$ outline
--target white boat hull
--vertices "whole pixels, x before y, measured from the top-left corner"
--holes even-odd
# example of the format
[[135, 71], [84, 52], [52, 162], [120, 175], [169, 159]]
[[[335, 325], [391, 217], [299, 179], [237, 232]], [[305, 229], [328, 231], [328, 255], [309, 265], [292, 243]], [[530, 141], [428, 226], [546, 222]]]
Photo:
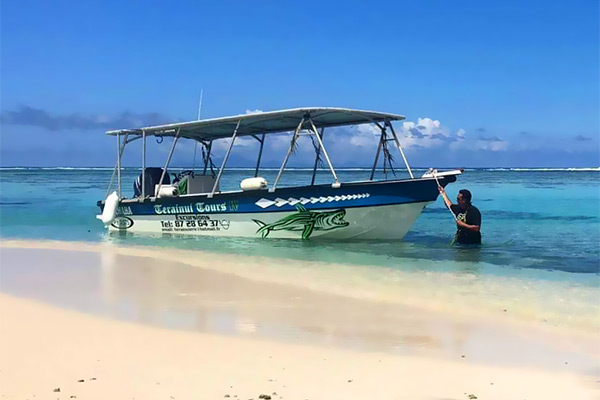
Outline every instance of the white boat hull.
[[[308, 232], [303, 222], [293, 223], [288, 222], [299, 212], [292, 212], [188, 214], [164, 215], [131, 215], [118, 217], [109, 228], [112, 231], [117, 231], [214, 236], [229, 237], [252, 237], [287, 238], [298, 239]], [[314, 226], [305, 238], [320, 239], [401, 240], [412, 226], [428, 202], [411, 203], [348, 208], [342, 211], [344, 215], [340, 217], [343, 225]], [[321, 209], [319, 212], [327, 214], [340, 213], [339, 209]], [[282, 224], [281, 220], [287, 220], [287, 224]]]

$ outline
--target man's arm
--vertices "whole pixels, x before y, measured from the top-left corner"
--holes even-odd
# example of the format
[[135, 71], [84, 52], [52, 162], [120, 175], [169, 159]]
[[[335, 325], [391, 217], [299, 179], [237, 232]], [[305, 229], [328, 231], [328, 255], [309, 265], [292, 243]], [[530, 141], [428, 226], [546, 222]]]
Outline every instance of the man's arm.
[[481, 215], [478, 209], [474, 207], [470, 207], [467, 211], [466, 221], [457, 221], [457, 226], [476, 232], [480, 232], [481, 219]]
[[444, 188], [440, 186], [438, 186], [439, 191], [447, 207], [450, 209], [453, 204], [449, 199], [445, 192]]
[[477, 232], [481, 231], [480, 230], [480, 225], [470, 225], [465, 223], [465, 222], [458, 220], [456, 221], [457, 225], [458, 226], [467, 229]]

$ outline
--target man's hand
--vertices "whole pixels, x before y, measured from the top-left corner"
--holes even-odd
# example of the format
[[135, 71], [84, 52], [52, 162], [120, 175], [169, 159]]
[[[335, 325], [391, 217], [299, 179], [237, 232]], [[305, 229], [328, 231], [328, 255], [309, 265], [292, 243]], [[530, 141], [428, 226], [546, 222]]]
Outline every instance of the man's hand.
[[478, 225], [470, 225], [465, 223], [465, 222], [458, 220], [456, 221], [457, 227], [461, 227], [465, 229], [471, 230], [477, 232], [480, 230], [480, 226]]
[[444, 188], [442, 186], [438, 185], [438, 189], [444, 201], [444, 202], [449, 209], [451, 209], [452, 203], [449, 199], [445, 192]]

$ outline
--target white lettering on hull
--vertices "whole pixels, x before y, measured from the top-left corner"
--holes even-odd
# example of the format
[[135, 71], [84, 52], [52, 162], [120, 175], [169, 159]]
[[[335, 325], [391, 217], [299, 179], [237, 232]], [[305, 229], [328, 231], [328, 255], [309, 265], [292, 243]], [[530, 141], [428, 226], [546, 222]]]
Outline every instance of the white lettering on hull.
[[213, 212], [217, 212], [221, 211], [222, 212], [227, 210], [226, 204], [225, 202], [216, 204], [207, 204], [200, 202], [196, 204], [196, 208], [197, 212], [202, 213]]
[[186, 205], [170, 205], [172, 206], [156, 205], [154, 206], [154, 210], [155, 214], [160, 215], [187, 214], [202, 213], [219, 212], [223, 212], [227, 211], [227, 206], [225, 202], [221, 203], [213, 204], [208, 204], [201, 202], [199, 202], [194, 205], [190, 204]]

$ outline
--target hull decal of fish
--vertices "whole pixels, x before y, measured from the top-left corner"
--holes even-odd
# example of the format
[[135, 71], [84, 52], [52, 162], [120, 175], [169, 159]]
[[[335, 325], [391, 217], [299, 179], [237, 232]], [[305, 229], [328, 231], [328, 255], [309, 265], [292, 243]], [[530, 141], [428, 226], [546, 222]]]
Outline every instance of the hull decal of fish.
[[256, 233], [261, 235], [262, 238], [266, 238], [270, 232], [283, 230], [288, 231], [296, 231], [301, 232], [302, 239], [309, 239], [314, 231], [326, 231], [345, 227], [350, 224], [344, 219], [346, 213], [345, 209], [340, 209], [332, 211], [324, 211], [318, 212], [310, 211], [300, 204], [296, 204], [296, 208], [298, 212], [289, 215], [271, 224], [267, 224], [261, 221], [254, 219], [253, 220], [259, 227]]

